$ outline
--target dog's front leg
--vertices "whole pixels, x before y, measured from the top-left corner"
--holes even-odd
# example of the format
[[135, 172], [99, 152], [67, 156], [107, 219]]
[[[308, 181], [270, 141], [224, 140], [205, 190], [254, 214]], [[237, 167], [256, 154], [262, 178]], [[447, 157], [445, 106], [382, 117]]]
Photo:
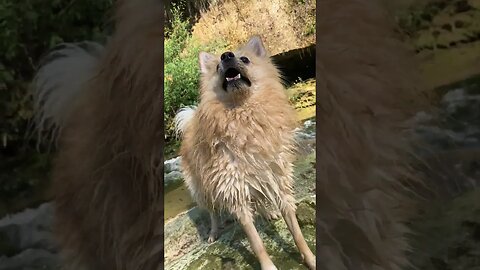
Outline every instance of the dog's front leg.
[[215, 241], [218, 237], [219, 231], [219, 222], [217, 214], [216, 214], [212, 211], [210, 211], [211, 228], [210, 230], [208, 239], [208, 243], [211, 243]]
[[272, 262], [258, 233], [254, 225], [253, 220], [252, 214], [247, 209], [236, 214], [237, 218], [239, 221], [243, 229], [246, 234], [250, 244], [261, 265], [261, 270], [277, 270], [276, 266]]
[[307, 244], [302, 233], [297, 220], [295, 213], [294, 200], [293, 196], [289, 194], [285, 194], [281, 197], [282, 199], [281, 211], [284, 219], [304, 260], [306, 265], [312, 270], [316, 270], [316, 260], [315, 256], [310, 249]]

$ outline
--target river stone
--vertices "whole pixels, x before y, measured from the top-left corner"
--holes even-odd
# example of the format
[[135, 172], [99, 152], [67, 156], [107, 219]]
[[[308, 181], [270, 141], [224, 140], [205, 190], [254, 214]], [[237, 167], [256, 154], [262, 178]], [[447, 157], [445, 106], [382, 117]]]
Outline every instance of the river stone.
[[181, 169], [181, 158], [180, 156], [168, 160], [164, 162], [164, 172], [167, 173], [174, 171], [180, 171]]
[[164, 175], [164, 182], [165, 188], [178, 184], [183, 181], [183, 175], [181, 172], [177, 171], [172, 171]]
[[28, 209], [22, 212], [4, 218], [0, 220], [0, 236], [1, 234], [5, 245], [9, 245], [11, 249], [24, 250], [30, 248], [38, 248], [53, 251], [56, 249], [55, 245], [53, 241], [53, 237], [51, 229], [51, 225], [53, 220], [53, 211], [51, 203], [46, 203], [35, 209]]
[[28, 249], [14, 256], [9, 257], [4, 256], [0, 257], [0, 270], [39, 270], [43, 269], [48, 270], [60, 269], [59, 266], [58, 256], [51, 252], [45, 250], [39, 249]]

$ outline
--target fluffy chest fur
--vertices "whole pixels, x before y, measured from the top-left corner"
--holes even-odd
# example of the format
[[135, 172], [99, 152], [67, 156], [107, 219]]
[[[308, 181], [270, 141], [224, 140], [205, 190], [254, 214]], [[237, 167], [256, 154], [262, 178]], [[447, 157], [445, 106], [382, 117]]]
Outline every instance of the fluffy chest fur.
[[187, 185], [196, 199], [213, 208], [236, 208], [248, 203], [261, 200], [274, 201], [281, 188], [291, 186], [294, 137], [293, 132], [295, 115], [283, 93], [270, 95], [269, 102], [264, 102], [263, 95], [253, 96], [239, 106], [230, 107], [214, 99], [201, 102], [189, 127], [186, 131], [181, 151], [183, 158], [183, 165]]

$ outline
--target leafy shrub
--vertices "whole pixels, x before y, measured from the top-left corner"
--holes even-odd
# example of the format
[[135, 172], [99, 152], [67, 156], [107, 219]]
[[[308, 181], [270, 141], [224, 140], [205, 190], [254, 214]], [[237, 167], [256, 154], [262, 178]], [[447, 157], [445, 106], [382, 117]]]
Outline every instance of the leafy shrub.
[[48, 185], [48, 171], [51, 158], [49, 154], [42, 154], [36, 151], [36, 136], [27, 136], [33, 111], [32, 106], [32, 100], [29, 94], [29, 85], [35, 72], [40, 58], [51, 48], [61, 42], [75, 42], [85, 40], [91, 40], [103, 42], [111, 25], [105, 24], [106, 18], [110, 17], [110, 10], [114, 0], [91, 0], [77, 1], [43, 0], [20, 1], [14, 0], [0, 0], [0, 79], [0, 216], [7, 212], [16, 211], [28, 206], [32, 206], [40, 201], [47, 199], [44, 195]]
[[[0, 54], [0, 150], [5, 151], [5, 147], [16, 148], [25, 143], [25, 135], [28, 126], [28, 122], [32, 115], [32, 104], [31, 99], [28, 95], [28, 86], [32, 78], [39, 60], [49, 49], [61, 42], [73, 42], [87, 39], [100, 41], [105, 37], [104, 28], [104, 23], [114, 0], [88, 0], [82, 1], [36, 0], [30, 1], [0, 0], [0, 50], [3, 54]], [[10, 152], [16, 149], [9, 149]]]
[[173, 134], [173, 118], [175, 114], [181, 107], [189, 105], [195, 104], [198, 98], [199, 69], [198, 58], [199, 51], [215, 52], [225, 47], [222, 40], [215, 40], [205, 46], [202, 45], [191, 36], [191, 27], [188, 21], [182, 19], [182, 8], [178, 5], [173, 5], [171, 27], [165, 30], [165, 61], [164, 100], [166, 131], [167, 138], [171, 138]]

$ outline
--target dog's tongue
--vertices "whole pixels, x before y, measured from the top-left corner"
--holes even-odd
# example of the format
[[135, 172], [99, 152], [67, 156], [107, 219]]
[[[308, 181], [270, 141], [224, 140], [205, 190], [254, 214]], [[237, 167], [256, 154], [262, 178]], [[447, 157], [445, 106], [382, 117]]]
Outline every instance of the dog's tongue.
[[241, 77], [240, 73], [238, 74], [234, 77], [226, 77], [226, 80], [229, 81], [240, 79]]

